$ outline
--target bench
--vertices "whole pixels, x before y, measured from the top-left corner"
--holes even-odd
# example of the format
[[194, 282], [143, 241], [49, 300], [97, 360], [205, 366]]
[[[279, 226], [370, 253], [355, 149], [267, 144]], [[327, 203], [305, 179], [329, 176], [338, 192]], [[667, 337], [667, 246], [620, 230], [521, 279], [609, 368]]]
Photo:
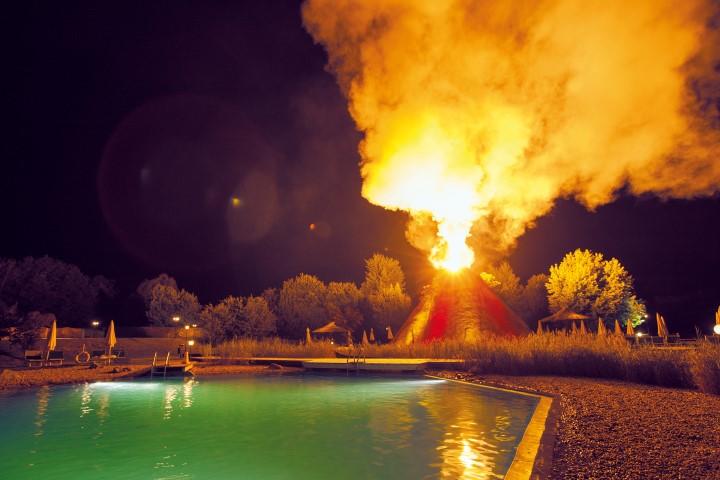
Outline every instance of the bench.
[[38, 367], [43, 365], [43, 358], [42, 351], [34, 350], [25, 350], [25, 360], [29, 366], [27, 367], [32, 367], [36, 362]]
[[55, 350], [53, 351], [49, 351], [47, 359], [45, 363], [47, 365], [57, 364], [58, 365], [62, 365], [64, 360], [64, 352], [60, 350]]

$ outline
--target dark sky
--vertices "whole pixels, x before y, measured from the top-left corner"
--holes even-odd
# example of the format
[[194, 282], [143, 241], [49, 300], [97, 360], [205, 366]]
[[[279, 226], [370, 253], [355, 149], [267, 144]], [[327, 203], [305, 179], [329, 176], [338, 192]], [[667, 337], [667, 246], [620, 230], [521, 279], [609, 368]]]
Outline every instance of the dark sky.
[[[404, 215], [373, 207], [360, 197], [357, 145], [359, 138], [333, 77], [324, 70], [325, 54], [302, 29], [298, 2], [276, 0], [249, 2], [29, 2], [6, 18], [12, 23], [4, 71], [14, 85], [8, 89], [1, 194], [0, 256], [50, 255], [79, 265], [85, 272], [115, 278], [124, 296], [142, 279], [165, 271], [207, 303], [227, 295], [257, 293], [301, 272], [313, 273], [325, 280], [362, 280], [363, 259], [378, 250], [400, 259], [414, 293], [432, 274], [424, 257], [404, 240]], [[652, 312], [660, 308], [672, 329], [691, 334], [696, 324], [708, 329], [720, 299], [720, 198], [670, 202], [625, 197], [590, 214], [572, 201], [563, 201], [522, 238], [509, 261], [523, 278], [546, 269], [569, 251], [580, 246], [618, 257], [636, 279], [636, 288]]]

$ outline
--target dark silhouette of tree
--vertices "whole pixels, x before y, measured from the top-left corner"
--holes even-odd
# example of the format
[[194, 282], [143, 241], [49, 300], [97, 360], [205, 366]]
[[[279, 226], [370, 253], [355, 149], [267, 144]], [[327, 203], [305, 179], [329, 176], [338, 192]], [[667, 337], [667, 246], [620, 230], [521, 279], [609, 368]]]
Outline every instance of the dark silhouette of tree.
[[0, 300], [6, 305], [16, 305], [18, 314], [22, 316], [32, 311], [55, 314], [59, 322], [66, 325], [83, 326], [94, 316], [98, 303], [103, 299], [110, 298], [115, 294], [113, 282], [102, 276], [91, 277], [85, 274], [76, 266], [44, 255], [40, 258], [27, 257], [20, 261], [5, 259], [0, 259]]
[[[201, 308], [197, 298], [194, 294], [182, 289], [179, 290], [173, 287], [160, 284], [156, 284], [152, 289], [148, 309], [146, 313], [148, 319], [153, 325], [164, 326], [172, 326], [178, 324], [182, 325], [198, 323]], [[172, 318], [178, 316], [180, 321], [176, 323]]]
[[162, 273], [155, 278], [143, 280], [138, 286], [136, 292], [144, 301], [146, 308], [149, 307], [151, 299], [152, 289], [157, 285], [162, 285], [171, 287], [178, 290], [178, 286], [176, 280], [172, 277], [164, 273]]

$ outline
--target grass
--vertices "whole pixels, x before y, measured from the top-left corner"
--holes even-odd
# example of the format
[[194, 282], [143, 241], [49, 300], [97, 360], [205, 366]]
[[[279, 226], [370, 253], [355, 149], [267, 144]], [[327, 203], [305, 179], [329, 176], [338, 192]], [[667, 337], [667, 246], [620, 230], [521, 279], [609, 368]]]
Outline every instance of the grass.
[[[478, 342], [468, 343], [449, 341], [407, 345], [397, 344], [371, 345], [364, 348], [364, 356], [371, 358], [457, 358], [466, 360], [466, 367], [469, 371], [480, 374], [574, 376], [622, 380], [669, 387], [696, 388], [703, 392], [720, 394], [720, 346], [701, 341], [697, 348], [687, 349], [654, 348], [646, 347], [634, 348], [624, 338], [613, 335], [604, 336], [555, 333], [522, 337], [488, 337]], [[325, 342], [314, 342], [308, 345], [278, 338], [260, 340], [240, 339], [223, 343], [213, 349], [215, 354], [225, 357], [334, 357], [335, 345]], [[206, 345], [203, 353], [211, 353]]]

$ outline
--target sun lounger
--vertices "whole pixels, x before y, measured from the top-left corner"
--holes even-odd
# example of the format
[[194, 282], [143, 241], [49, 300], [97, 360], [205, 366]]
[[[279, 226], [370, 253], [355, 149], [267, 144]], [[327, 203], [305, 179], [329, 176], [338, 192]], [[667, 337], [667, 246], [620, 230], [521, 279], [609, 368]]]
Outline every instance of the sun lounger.
[[64, 360], [64, 352], [60, 350], [57, 350], [48, 352], [48, 356], [45, 362], [46, 365], [54, 365], [52, 364], [62, 365]]
[[43, 356], [41, 351], [35, 350], [25, 350], [25, 360], [30, 368], [32, 366], [36, 363], [38, 367], [43, 365]]
[[101, 357], [105, 355], [105, 351], [103, 350], [92, 350], [90, 354], [91, 356], [91, 360], [99, 359]]

